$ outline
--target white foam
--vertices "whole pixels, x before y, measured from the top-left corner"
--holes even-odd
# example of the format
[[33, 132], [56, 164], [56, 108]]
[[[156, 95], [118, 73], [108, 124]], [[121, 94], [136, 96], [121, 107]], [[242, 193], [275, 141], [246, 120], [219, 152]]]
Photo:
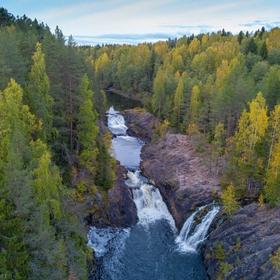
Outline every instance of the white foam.
[[105, 228], [101, 228], [91, 227], [88, 233], [88, 246], [92, 248], [94, 251], [96, 257], [98, 258], [104, 256], [110, 249], [112, 244], [111, 243], [116, 239], [121, 239], [124, 243], [124, 240], [128, 237], [130, 233], [130, 229]]
[[[200, 211], [206, 207], [206, 206], [201, 207], [197, 210], [187, 219], [182, 228], [179, 235], [176, 239], [175, 242], [177, 243], [179, 251], [184, 252], [195, 252], [198, 248], [201, 243], [206, 239], [208, 231], [213, 220], [218, 213], [220, 209], [219, 206], [214, 206], [211, 207], [211, 208], [203, 218], [199, 224], [195, 225], [194, 226], [194, 221], [195, 217]], [[194, 230], [192, 231], [193, 226]]]
[[172, 229], [176, 232], [176, 228], [174, 220], [162, 198], [159, 190], [152, 185], [146, 183], [141, 179], [139, 171], [133, 172], [128, 172], [128, 178], [127, 185], [133, 189], [133, 196], [135, 204], [137, 209], [137, 213], [139, 221], [139, 223], [146, 226], [156, 221], [164, 219], [164, 220], [168, 221]]
[[127, 127], [125, 124], [125, 121], [123, 116], [117, 111], [115, 111], [113, 107], [109, 107], [111, 108], [107, 111], [108, 122], [107, 124], [110, 131], [115, 135], [126, 135]]

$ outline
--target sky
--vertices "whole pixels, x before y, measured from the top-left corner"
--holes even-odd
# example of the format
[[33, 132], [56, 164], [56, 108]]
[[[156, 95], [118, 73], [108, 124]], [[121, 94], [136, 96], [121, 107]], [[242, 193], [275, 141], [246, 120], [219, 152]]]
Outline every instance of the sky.
[[276, 26], [280, 26], [280, 0], [182, 0], [72, 0], [0, 0], [1, 5], [17, 16], [25, 14], [31, 18], [35, 18], [48, 24], [53, 31], [57, 24], [66, 36], [72, 34], [81, 44], [107, 42], [116, 42], [135, 43], [143, 41], [155, 41], [177, 36], [195, 34], [220, 30], [223, 28], [234, 33], [244, 30], [252, 31], [265, 26], [267, 30]]

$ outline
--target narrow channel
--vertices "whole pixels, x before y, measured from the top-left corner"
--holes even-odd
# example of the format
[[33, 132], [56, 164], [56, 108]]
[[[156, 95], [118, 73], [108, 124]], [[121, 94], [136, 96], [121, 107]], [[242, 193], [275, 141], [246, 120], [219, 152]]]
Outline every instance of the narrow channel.
[[206, 212], [203, 212], [203, 217], [197, 224], [194, 217], [206, 207], [201, 207], [188, 218], [180, 232], [177, 231], [174, 220], [162, 198], [159, 190], [148, 182], [147, 178], [143, 177], [139, 169], [141, 148], [145, 145], [140, 139], [127, 135], [127, 128], [123, 116], [111, 106], [107, 113], [108, 119], [108, 127], [114, 136], [112, 143], [112, 152], [114, 156], [127, 170], [128, 178], [126, 182], [126, 186], [132, 189], [133, 197], [137, 210], [138, 222], [135, 226], [125, 229], [108, 228], [100, 229], [92, 227], [88, 234], [89, 244], [94, 250], [98, 265], [96, 274], [92, 280], [175, 280], [179, 279], [192, 280], [201, 280], [207, 278], [199, 251], [199, 247], [206, 237], [207, 233], [212, 221], [220, 209], [216, 206], [210, 206]]

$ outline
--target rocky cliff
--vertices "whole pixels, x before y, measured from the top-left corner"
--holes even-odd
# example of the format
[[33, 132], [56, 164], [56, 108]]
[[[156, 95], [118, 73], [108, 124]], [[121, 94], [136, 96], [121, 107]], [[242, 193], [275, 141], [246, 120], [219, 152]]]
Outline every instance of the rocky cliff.
[[273, 254], [280, 248], [280, 208], [269, 209], [253, 203], [242, 208], [230, 218], [226, 219], [223, 216], [219, 218], [204, 247], [204, 258], [208, 274], [211, 279], [244, 279], [248, 280], [265, 279], [280, 279], [280, 271], [276, 269], [271, 262]]
[[155, 143], [151, 143], [154, 128], [160, 123], [153, 115], [143, 110], [134, 109], [132, 110], [126, 110], [124, 114], [128, 128], [128, 133], [145, 140], [147, 144], [142, 148], [141, 159], [142, 157], [141, 167], [143, 174], [153, 181], [156, 186], [160, 189], [162, 196], [175, 220], [177, 226], [180, 228], [190, 213], [198, 207], [209, 203], [216, 199], [217, 195], [220, 191], [220, 187], [216, 178], [209, 173], [208, 168], [193, 146], [188, 136], [179, 134], [167, 134], [164, 138], [159, 140]]
[[141, 167], [144, 175], [153, 180], [156, 186], [158, 186], [178, 227], [180, 228], [188, 216], [198, 207], [210, 203], [216, 199], [220, 191], [220, 187], [217, 179], [210, 174], [206, 165], [201, 157], [197, 153], [191, 143], [190, 139], [186, 135], [174, 134], [167, 134], [164, 138], [160, 140], [155, 144], [147, 144], [142, 151], [142, 160]]
[[120, 227], [124, 228], [128, 227], [137, 223], [137, 214], [136, 207], [133, 200], [131, 191], [125, 184], [126, 176], [126, 170], [121, 166], [117, 164], [117, 173], [116, 171], [117, 178], [113, 188], [109, 189], [108, 195], [99, 193], [101, 192], [96, 193], [95, 198], [91, 203], [92, 207], [90, 207], [90, 214], [87, 219], [89, 225], [93, 225], [100, 228], [108, 226], [113, 227]]

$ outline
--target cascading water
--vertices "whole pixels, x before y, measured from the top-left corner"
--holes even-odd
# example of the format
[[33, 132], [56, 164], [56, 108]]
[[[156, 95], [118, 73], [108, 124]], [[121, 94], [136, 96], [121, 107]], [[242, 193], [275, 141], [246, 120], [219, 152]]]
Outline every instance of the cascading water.
[[194, 223], [194, 219], [197, 213], [202, 209], [206, 207], [207, 206], [203, 206], [203, 207], [198, 208], [186, 221], [183, 226], [177, 238], [176, 237], [176, 242], [180, 244], [186, 241], [189, 236], [189, 234]]
[[[186, 279], [199, 280], [206, 279], [206, 275], [202, 263], [200, 256], [195, 250], [205, 237], [218, 208], [214, 207], [208, 212], [197, 226], [194, 226], [196, 216], [204, 207], [200, 208], [188, 218], [181, 231], [176, 239], [177, 232], [174, 220], [162, 198], [158, 189], [149, 183], [147, 179], [141, 175], [139, 170], [140, 160], [140, 154], [143, 143], [139, 139], [126, 135], [127, 127], [124, 119], [122, 115], [111, 106], [107, 114], [108, 118], [108, 127], [114, 136], [112, 143], [112, 153], [119, 162], [128, 169], [128, 178], [126, 182], [127, 187], [132, 189], [133, 197], [137, 209], [138, 221], [137, 225], [129, 229], [114, 229], [110, 228], [102, 229], [97, 229], [93, 227], [88, 233], [89, 245], [94, 248], [98, 268], [93, 280], [153, 280]], [[186, 248], [194, 248], [191, 250], [186, 250]]]
[[110, 107], [110, 108], [107, 113], [108, 119], [108, 126], [113, 135], [126, 135], [127, 127], [125, 124], [125, 121], [123, 116], [117, 111], [115, 111], [113, 107]]
[[128, 187], [132, 188], [134, 201], [137, 209], [138, 218], [140, 224], [147, 225], [158, 220], [164, 219], [164, 220], [168, 221], [173, 230], [176, 231], [175, 222], [171, 214], [170, 214], [166, 205], [163, 201], [161, 196], [159, 190], [153, 186], [145, 182], [145, 180], [141, 179], [140, 171], [138, 170], [134, 172], [128, 171], [128, 178], [127, 183]]
[[184, 224], [182, 229], [179, 235], [176, 239], [176, 243], [177, 243], [180, 250], [184, 252], [192, 251], [196, 251], [198, 247], [205, 239], [208, 232], [210, 226], [215, 217], [218, 213], [219, 211], [219, 207], [214, 205], [211, 208], [207, 213], [202, 219], [200, 223], [196, 225], [193, 231], [191, 231], [194, 225], [194, 220], [197, 214], [201, 212], [202, 210], [206, 208], [206, 206], [201, 207], [196, 210], [186, 221]]

